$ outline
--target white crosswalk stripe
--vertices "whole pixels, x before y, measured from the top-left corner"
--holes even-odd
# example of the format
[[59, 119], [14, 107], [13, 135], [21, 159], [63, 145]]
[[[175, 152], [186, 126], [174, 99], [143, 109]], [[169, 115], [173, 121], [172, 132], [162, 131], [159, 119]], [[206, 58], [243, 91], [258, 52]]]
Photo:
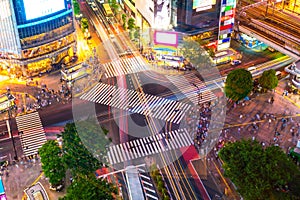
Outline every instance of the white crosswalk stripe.
[[199, 101], [200, 105], [202, 103], [208, 102], [214, 99], [216, 99], [216, 97], [206, 86], [204, 82], [203, 82], [197, 77], [192, 73], [188, 73], [182, 76], [174, 76], [168, 75], [166, 76], [170, 81], [173, 84], [181, 91], [182, 95], [182, 97], [180, 97], [180, 94], [176, 94], [181, 98], [188, 98], [193, 104], [197, 105]]
[[16, 117], [17, 127], [19, 132], [21, 132], [20, 137], [22, 147], [24, 156], [28, 156], [37, 154], [38, 153], [38, 149], [46, 142], [46, 138], [42, 123], [40, 118], [38, 112], [34, 112], [32, 113]]
[[147, 200], [157, 200], [159, 199], [155, 189], [155, 185], [154, 185], [149, 173], [146, 172], [146, 170], [145, 166], [140, 166], [137, 168], [137, 172], [138, 171], [141, 183], [144, 192], [145, 198]]
[[[186, 129], [181, 129], [179, 130], [172, 131], [166, 134], [164, 133], [138, 139], [124, 143], [116, 145], [112, 145], [108, 147], [108, 156], [110, 164], [116, 164], [127, 161], [139, 158], [142, 158], [148, 155], [153, 155], [162, 152], [174, 149], [178, 149], [184, 147], [189, 146], [194, 143]], [[121, 151], [125, 151], [122, 154]], [[123, 156], [126, 154], [128, 156]], [[168, 138], [165, 136], [168, 135]]]
[[118, 60], [106, 63], [103, 64], [104, 67], [106, 72], [105, 75], [107, 78], [112, 77], [124, 75], [129, 74], [136, 73], [149, 70], [151, 68], [148, 68], [145, 64], [145, 63], [141, 57], [142, 56], [135, 56], [137, 57], [127, 58], [122, 58]]
[[[120, 109], [127, 110], [133, 113], [137, 113], [158, 119], [174, 123], [179, 124], [182, 119], [187, 111], [191, 108], [191, 105], [180, 102], [158, 97], [151, 95], [138, 92], [134, 90], [130, 90], [122, 88], [118, 88], [115, 86], [108, 85], [103, 83], [98, 83], [91, 90], [84, 94], [80, 97], [81, 99], [98, 103], [111, 106]], [[127, 97], [125, 102], [124, 99], [125, 95]]]

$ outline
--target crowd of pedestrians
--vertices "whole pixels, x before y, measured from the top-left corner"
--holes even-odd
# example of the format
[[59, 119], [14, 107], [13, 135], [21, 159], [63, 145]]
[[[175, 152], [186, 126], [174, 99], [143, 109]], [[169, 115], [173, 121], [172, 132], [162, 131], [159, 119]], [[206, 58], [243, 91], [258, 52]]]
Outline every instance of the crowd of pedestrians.
[[211, 107], [210, 109], [211, 104], [212, 103], [208, 102], [200, 105], [199, 114], [198, 118], [197, 129], [194, 139], [194, 145], [198, 148], [200, 148], [202, 143], [204, 142], [207, 136], [209, 128], [209, 121], [211, 117]]

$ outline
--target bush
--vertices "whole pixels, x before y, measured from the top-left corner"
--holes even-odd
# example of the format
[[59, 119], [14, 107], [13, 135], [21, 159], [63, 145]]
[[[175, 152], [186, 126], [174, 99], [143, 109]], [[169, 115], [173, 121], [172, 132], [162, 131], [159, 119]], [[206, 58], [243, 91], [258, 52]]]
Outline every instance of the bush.
[[156, 179], [157, 183], [159, 182], [163, 182], [161, 181], [163, 180], [161, 175], [160, 174], [156, 176]]
[[164, 186], [164, 185], [163, 181], [159, 181], [157, 184], [159, 188], [160, 187], [163, 188]]

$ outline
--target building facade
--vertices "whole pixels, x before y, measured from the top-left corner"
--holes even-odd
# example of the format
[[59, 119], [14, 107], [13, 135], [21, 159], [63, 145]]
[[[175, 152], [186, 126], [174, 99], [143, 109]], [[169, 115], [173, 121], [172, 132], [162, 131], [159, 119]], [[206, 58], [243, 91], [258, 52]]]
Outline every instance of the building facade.
[[8, 73], [17, 76], [29, 76], [52, 69], [53, 64], [60, 62], [64, 58], [73, 56], [76, 51], [76, 41], [71, 0], [0, 0], [0, 64], [3, 69], [7, 69]]
[[236, 0], [157, 0], [123, 0], [122, 4], [127, 14], [131, 15], [136, 21], [137, 26], [141, 27], [142, 31], [148, 28], [153, 28], [157, 30], [174, 30], [192, 36], [196, 39], [198, 38], [204, 41], [207, 46], [210, 46], [217, 50], [221, 50], [229, 48], [231, 35], [233, 29], [236, 4]]

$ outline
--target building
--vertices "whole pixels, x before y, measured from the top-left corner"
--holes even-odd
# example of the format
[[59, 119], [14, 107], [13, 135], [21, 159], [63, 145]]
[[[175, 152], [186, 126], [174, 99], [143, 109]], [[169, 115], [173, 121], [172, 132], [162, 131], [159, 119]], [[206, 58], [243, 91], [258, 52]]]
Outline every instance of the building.
[[[233, 29], [236, 4], [236, 0], [158, 0], [123, 0], [121, 4], [126, 13], [136, 19], [136, 24], [143, 30], [150, 28], [153, 28], [157, 30], [174, 30], [185, 34], [191, 36], [195, 39], [199, 38], [204, 41], [206, 45], [211, 47], [217, 50], [221, 50], [229, 48], [231, 35]], [[150, 31], [150, 35], [154, 33]]]
[[299, 90], [300, 88], [300, 60], [296, 60], [298, 61], [295, 61], [292, 65], [285, 67], [285, 71], [289, 73], [290, 75], [290, 79], [293, 85]]
[[0, 0], [0, 64], [3, 69], [7, 69], [8, 74], [18, 77], [23, 76], [29, 76], [50, 70], [53, 65], [59, 62], [64, 58], [72, 57], [76, 50], [76, 41], [71, 0]]
[[230, 42], [231, 34], [233, 30], [234, 20], [236, 5], [236, 0], [209, 0], [205, 1], [197, 0], [178, 0], [177, 7], [177, 26], [174, 28], [176, 31], [183, 32], [196, 38], [199, 38], [205, 42], [207, 46], [210, 46], [214, 48], [219, 51], [225, 49], [229, 48]]

